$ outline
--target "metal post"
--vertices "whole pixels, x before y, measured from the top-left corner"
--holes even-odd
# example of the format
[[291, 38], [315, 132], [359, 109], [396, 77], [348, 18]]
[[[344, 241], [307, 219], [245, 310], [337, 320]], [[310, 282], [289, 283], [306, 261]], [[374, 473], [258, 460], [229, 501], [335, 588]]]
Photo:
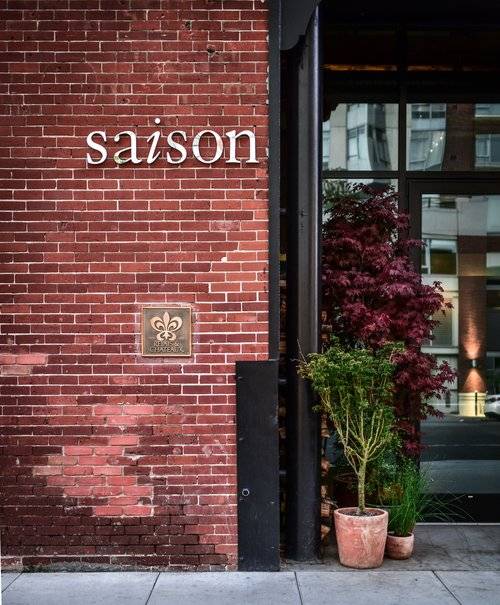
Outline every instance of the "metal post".
[[315, 8], [304, 39], [297, 49], [291, 71], [294, 81], [290, 89], [287, 120], [292, 136], [289, 140], [292, 145], [287, 151], [289, 162], [286, 176], [290, 195], [288, 209], [290, 219], [287, 264], [288, 268], [287, 291], [288, 355], [287, 438], [287, 503], [286, 516], [287, 538], [287, 556], [295, 560], [310, 560], [318, 555], [320, 536], [320, 462], [319, 416], [312, 410], [312, 395], [309, 385], [296, 374], [296, 361], [302, 355], [318, 351], [320, 342], [320, 242], [321, 224], [320, 169], [321, 147], [319, 32], [319, 9]]

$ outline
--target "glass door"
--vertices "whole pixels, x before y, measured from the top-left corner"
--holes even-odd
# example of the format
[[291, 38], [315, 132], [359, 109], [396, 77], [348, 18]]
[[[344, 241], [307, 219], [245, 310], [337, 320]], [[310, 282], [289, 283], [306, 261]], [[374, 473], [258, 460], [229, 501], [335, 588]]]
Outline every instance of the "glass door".
[[422, 280], [429, 283], [439, 281], [444, 289], [444, 298], [454, 306], [436, 317], [440, 322], [425, 350], [456, 369], [456, 378], [446, 399], [430, 401], [442, 414], [443, 418], [430, 418], [420, 424], [424, 449], [420, 466], [430, 479], [430, 490], [434, 493], [460, 498], [459, 505], [464, 511], [462, 521], [500, 522], [500, 183], [490, 180], [450, 178], [442, 179], [409, 180], [409, 198], [414, 236], [424, 239], [426, 245], [421, 256]]

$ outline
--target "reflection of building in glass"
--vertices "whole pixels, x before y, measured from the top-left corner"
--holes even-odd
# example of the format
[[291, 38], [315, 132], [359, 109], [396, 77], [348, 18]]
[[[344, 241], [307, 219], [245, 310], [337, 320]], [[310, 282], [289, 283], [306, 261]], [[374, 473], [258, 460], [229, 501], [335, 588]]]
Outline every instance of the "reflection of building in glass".
[[478, 132], [475, 139], [475, 149], [476, 153], [475, 164], [477, 168], [500, 168], [500, 132], [498, 126], [500, 119], [500, 104], [477, 104], [475, 107], [475, 115], [478, 125]]
[[411, 104], [407, 113], [407, 122], [409, 131], [408, 170], [427, 170], [440, 169], [443, 159], [445, 136], [446, 104]]
[[[435, 354], [439, 362], [447, 361], [452, 368], [457, 369], [458, 365], [459, 344], [458, 325], [458, 282], [456, 202], [454, 197], [431, 195], [422, 196], [422, 236], [426, 245], [422, 253], [422, 271], [424, 283], [432, 284], [436, 280], [440, 281], [445, 291], [445, 299], [453, 304], [453, 308], [438, 314], [436, 318], [440, 323], [434, 330], [433, 339], [424, 350]], [[443, 411], [454, 412], [458, 411], [457, 381], [455, 381], [445, 402], [439, 400], [431, 402]]]
[[[500, 104], [469, 104], [413, 103], [407, 105], [406, 118], [406, 141], [407, 169], [411, 171], [456, 171], [500, 169]], [[323, 125], [323, 170], [378, 171], [397, 170], [397, 144], [398, 104], [364, 103], [337, 104]]]
[[355, 103], [353, 104], [338, 104], [323, 125], [323, 169], [328, 170], [344, 169], [349, 170], [392, 170], [397, 168], [397, 131], [398, 121], [396, 104], [367, 104]]
[[[500, 195], [462, 195], [424, 194], [422, 198], [422, 238], [427, 242], [422, 257], [422, 274], [425, 282], [441, 281], [445, 297], [454, 307], [436, 317], [439, 323], [426, 349], [457, 370], [457, 378], [446, 401], [431, 402], [443, 411], [465, 415], [481, 415], [488, 395], [500, 392]], [[404, 148], [406, 152], [406, 169], [410, 171], [441, 171], [449, 176], [452, 171], [471, 172], [500, 169], [500, 104], [413, 103], [406, 105], [406, 123]], [[389, 183], [388, 172], [397, 177], [398, 161], [398, 104], [337, 104], [323, 125], [323, 169], [333, 172], [340, 179], [356, 171], [373, 172], [354, 182]]]
[[453, 308], [435, 318], [441, 322], [426, 350], [435, 354], [440, 361], [447, 360], [459, 373], [448, 400], [432, 402], [441, 410], [466, 416], [483, 415], [486, 394], [500, 393], [500, 195], [431, 195], [422, 196], [422, 234], [426, 244], [422, 259], [423, 282], [441, 281], [446, 299], [453, 303]]
[[407, 105], [407, 170], [459, 170], [494, 169], [500, 168], [500, 104], [470, 104], [415, 103]]

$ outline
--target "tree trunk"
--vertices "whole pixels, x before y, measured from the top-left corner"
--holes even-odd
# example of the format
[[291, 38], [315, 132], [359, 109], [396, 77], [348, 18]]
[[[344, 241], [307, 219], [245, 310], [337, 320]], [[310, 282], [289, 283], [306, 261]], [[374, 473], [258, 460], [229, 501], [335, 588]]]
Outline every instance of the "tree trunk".
[[365, 510], [365, 488], [366, 466], [366, 462], [362, 462], [360, 465], [358, 475], [358, 510], [360, 514], [364, 514]]

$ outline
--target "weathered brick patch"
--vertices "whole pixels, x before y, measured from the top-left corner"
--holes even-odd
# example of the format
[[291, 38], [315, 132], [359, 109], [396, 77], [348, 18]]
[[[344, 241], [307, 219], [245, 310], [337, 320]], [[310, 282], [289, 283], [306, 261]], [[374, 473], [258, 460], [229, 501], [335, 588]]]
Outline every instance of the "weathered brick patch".
[[47, 355], [41, 354], [3, 354], [5, 355], [0, 354], [0, 374], [7, 376], [26, 375], [31, 374], [35, 365], [43, 365], [47, 363]]

